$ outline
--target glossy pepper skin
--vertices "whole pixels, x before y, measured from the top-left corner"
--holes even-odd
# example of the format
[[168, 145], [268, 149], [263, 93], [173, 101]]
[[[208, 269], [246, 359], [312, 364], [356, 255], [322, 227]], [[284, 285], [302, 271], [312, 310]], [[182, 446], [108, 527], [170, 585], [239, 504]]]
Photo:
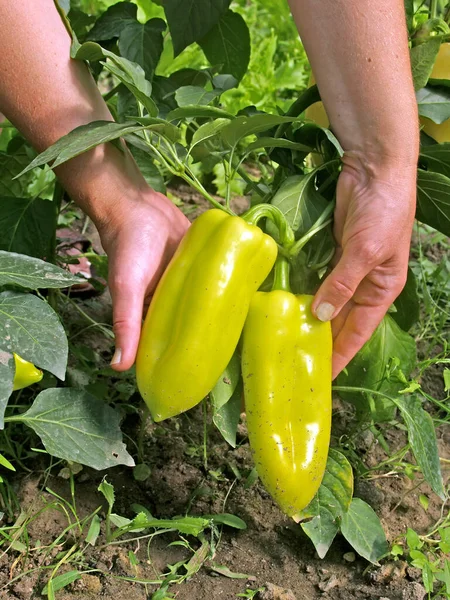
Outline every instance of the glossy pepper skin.
[[330, 323], [319, 322], [311, 313], [312, 295], [297, 295], [278, 289], [267, 293], [257, 292], [252, 300], [243, 333], [242, 366], [247, 423], [250, 443], [256, 467], [262, 483], [285, 514], [294, 518], [309, 504], [319, 488], [325, 469], [330, 438], [331, 420], [331, 375], [332, 337]]
[[202, 214], [191, 226], [161, 279], [154, 294], [142, 331], [136, 364], [136, 371], [138, 387], [155, 421], [160, 421], [188, 410], [202, 400], [214, 386], [230, 360], [241, 335], [251, 298], [272, 269], [277, 253], [276, 242], [255, 225], [251, 225], [241, 218], [213, 208]]
[[[430, 77], [435, 79], [450, 80], [450, 43], [443, 43], [440, 47], [432, 72]], [[420, 122], [423, 127], [423, 131], [428, 135], [435, 139], [439, 143], [450, 142], [450, 118], [439, 125], [426, 117], [420, 117]]]
[[29, 386], [42, 380], [43, 376], [43, 372], [31, 363], [23, 359], [18, 355], [14, 353], [15, 369], [15, 374], [13, 382], [13, 391], [19, 390]]

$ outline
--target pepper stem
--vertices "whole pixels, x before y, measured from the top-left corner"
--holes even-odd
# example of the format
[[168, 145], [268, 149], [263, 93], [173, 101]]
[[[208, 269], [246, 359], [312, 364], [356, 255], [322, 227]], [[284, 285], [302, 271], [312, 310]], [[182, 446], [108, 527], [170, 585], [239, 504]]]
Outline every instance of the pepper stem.
[[268, 218], [275, 224], [279, 231], [282, 246], [289, 248], [295, 243], [295, 237], [291, 227], [290, 226], [281, 210], [270, 204], [262, 203], [264, 204], [259, 204], [249, 209], [242, 217], [247, 223], [255, 225], [263, 218]]
[[290, 281], [290, 264], [288, 260], [284, 257], [282, 255], [278, 255], [275, 265], [274, 270], [274, 279], [272, 287], [272, 291], [276, 290], [280, 290], [288, 292], [291, 292]]

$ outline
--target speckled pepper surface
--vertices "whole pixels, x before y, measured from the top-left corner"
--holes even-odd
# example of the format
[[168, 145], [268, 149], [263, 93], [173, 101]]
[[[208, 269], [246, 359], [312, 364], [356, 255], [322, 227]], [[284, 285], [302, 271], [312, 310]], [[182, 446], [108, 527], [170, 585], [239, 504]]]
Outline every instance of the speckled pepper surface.
[[331, 423], [331, 371], [332, 337], [330, 324], [318, 321], [311, 313], [312, 296], [306, 295], [297, 296], [282, 289], [275, 289], [270, 292], [257, 292], [252, 300], [243, 333], [242, 365], [247, 422], [250, 444], [258, 473], [263, 484], [286, 515], [294, 517], [308, 505], [318, 490], [324, 474], [329, 447]]
[[15, 391], [29, 386], [42, 380], [43, 376], [43, 372], [31, 363], [25, 360], [18, 355], [14, 353], [15, 369], [15, 374], [13, 382], [13, 390]]
[[191, 226], [161, 279], [154, 294], [142, 331], [136, 364], [137, 384], [154, 420], [160, 421], [188, 410], [202, 400], [214, 386], [230, 360], [241, 335], [251, 298], [272, 269], [277, 255], [277, 244], [259, 228], [240, 217], [230, 215], [218, 209], [212, 209], [201, 215]]

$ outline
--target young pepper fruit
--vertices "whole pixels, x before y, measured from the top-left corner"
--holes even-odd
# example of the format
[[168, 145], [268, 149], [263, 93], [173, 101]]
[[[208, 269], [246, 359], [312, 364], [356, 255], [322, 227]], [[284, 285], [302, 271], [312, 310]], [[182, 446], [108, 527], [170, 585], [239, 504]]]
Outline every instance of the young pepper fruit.
[[298, 513], [306, 507], [316, 494], [324, 475], [330, 438], [331, 420], [331, 377], [332, 337], [330, 323], [322, 323], [312, 315], [311, 308], [313, 296], [292, 294], [289, 287], [289, 265], [285, 259], [280, 257], [277, 262], [273, 289], [269, 292], [257, 292], [253, 297], [243, 332], [242, 351], [242, 369], [249, 440], [258, 473], [264, 486], [285, 514], [297, 520]]
[[43, 376], [43, 372], [31, 363], [25, 360], [18, 355], [13, 353], [15, 364], [15, 374], [13, 382], [13, 391], [19, 390], [29, 386], [42, 380]]
[[275, 208], [255, 208], [242, 217], [232, 216], [219, 209], [211, 209], [201, 215], [191, 226], [158, 284], [143, 326], [136, 362], [137, 384], [154, 420], [158, 422], [186, 411], [201, 401], [214, 386], [230, 360], [241, 335], [251, 298], [265, 279], [273, 267], [278, 252], [276, 242], [252, 222], [265, 215], [256, 213]]

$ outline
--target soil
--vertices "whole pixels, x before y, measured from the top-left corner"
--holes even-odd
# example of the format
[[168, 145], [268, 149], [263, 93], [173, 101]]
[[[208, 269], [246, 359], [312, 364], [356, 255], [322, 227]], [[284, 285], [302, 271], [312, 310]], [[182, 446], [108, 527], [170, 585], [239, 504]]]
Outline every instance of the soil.
[[[168, 518], [188, 513], [197, 516], [227, 512], [240, 517], [248, 525], [245, 531], [224, 526], [213, 561], [209, 561], [187, 581], [168, 590], [179, 600], [233, 600], [248, 590], [265, 589], [254, 597], [258, 600], [387, 600], [422, 600], [426, 595], [421, 583], [420, 572], [401, 560], [384, 562], [376, 567], [359, 557], [341, 536], [337, 536], [325, 558], [320, 559], [300, 526], [283, 515], [260, 484], [246, 485], [246, 479], [253, 466], [246, 436], [245, 417], [240, 425], [237, 448], [232, 450], [209, 421], [208, 427], [207, 468], [203, 459], [203, 412], [199, 406], [188, 413], [158, 425], [148, 422], [145, 432], [145, 461], [152, 470], [146, 481], [135, 481], [131, 469], [119, 467], [104, 473], [85, 468], [75, 476], [76, 511], [80, 521], [101, 506], [100, 517], [104, 523], [106, 508], [102, 494], [96, 491], [104, 476], [114, 485], [116, 498], [114, 513], [130, 518], [134, 516], [132, 504], [144, 505], [156, 518]], [[17, 476], [12, 482], [23, 512], [36, 517], [28, 523], [29, 552], [10, 551], [0, 557], [0, 600], [34, 600], [39, 598], [49, 572], [41, 567], [57, 564], [59, 551], [69, 549], [78, 539], [76, 529], [60, 538], [56, 548], [46, 557], [45, 547], [56, 540], [68, 525], [67, 514], [48, 505], [56, 499], [47, 489], [70, 501], [71, 495], [69, 482], [58, 474], [64, 464], [47, 471], [45, 458], [36, 459], [33, 474]], [[95, 547], [81, 543], [82, 555], [74, 553], [71, 564], [61, 566], [59, 573], [76, 569], [94, 570], [56, 594], [57, 600], [89, 600], [96, 598], [148, 600], [157, 587], [129, 580], [156, 580], [169, 565], [186, 559], [192, 554], [180, 545], [169, 545], [181, 538], [173, 533], [156, 536], [148, 548], [146, 540], [106, 546], [103, 526]], [[420, 534], [428, 531], [440, 516], [441, 502], [418, 476], [414, 480], [379, 469], [370, 477], [356, 479], [355, 494], [370, 504], [380, 517], [389, 542], [404, 534], [410, 525]], [[367, 467], [373, 467], [387, 457], [370, 431], [358, 431], [350, 406], [335, 398], [333, 416], [333, 445], [345, 435]], [[89, 331], [76, 342], [92, 346], [105, 366], [111, 355], [110, 341]], [[84, 302], [83, 309], [103, 323], [111, 316], [108, 294]], [[383, 433], [392, 453], [406, 444], [405, 432], [399, 428], [383, 426]], [[442, 428], [437, 431], [441, 458], [450, 459], [450, 433]], [[425, 377], [421, 385], [436, 397], [443, 397], [442, 383], [432, 374], [429, 382]], [[124, 433], [136, 439], [139, 423], [135, 414], [125, 418]], [[231, 572], [247, 575], [239, 580], [222, 576], [212, 569], [214, 565], [226, 566]], [[418, 499], [421, 493], [429, 498], [428, 510], [423, 509]], [[188, 191], [178, 188], [176, 194], [189, 204]], [[445, 481], [450, 480], [449, 462], [443, 464]], [[130, 564], [130, 550], [138, 558], [137, 567]], [[186, 538], [194, 548], [200, 547], [196, 538]], [[194, 197], [191, 203], [196, 209], [200, 202]]]

